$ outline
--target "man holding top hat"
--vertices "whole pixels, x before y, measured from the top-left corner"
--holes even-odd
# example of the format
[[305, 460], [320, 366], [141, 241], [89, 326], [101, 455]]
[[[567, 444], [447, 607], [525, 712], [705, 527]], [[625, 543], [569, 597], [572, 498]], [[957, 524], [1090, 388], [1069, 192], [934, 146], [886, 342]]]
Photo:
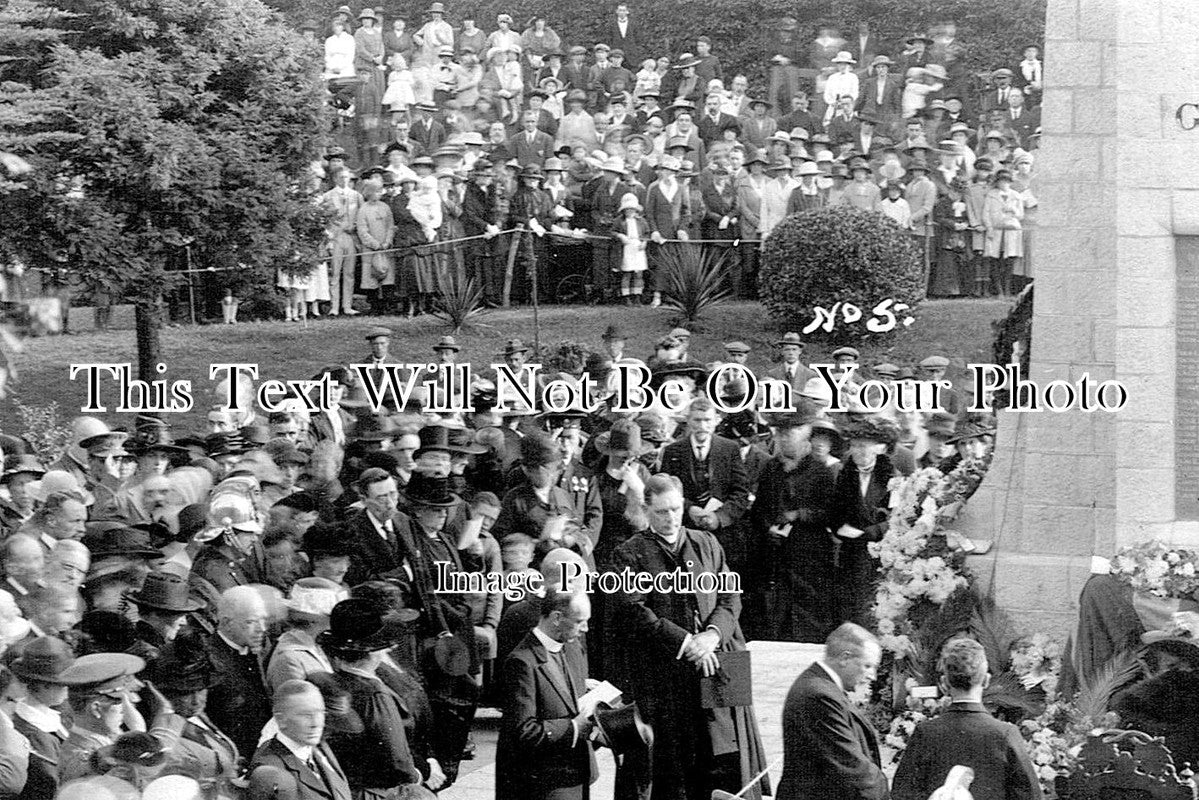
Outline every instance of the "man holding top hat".
[[539, 623], [508, 656], [502, 668], [503, 717], [496, 755], [496, 800], [583, 800], [589, 796], [589, 787], [599, 775], [590, 740], [594, 726], [595, 698], [582, 699], [587, 691], [587, 656], [578, 638], [586, 629], [592, 611], [586, 593], [556, 590], [541, 601]]

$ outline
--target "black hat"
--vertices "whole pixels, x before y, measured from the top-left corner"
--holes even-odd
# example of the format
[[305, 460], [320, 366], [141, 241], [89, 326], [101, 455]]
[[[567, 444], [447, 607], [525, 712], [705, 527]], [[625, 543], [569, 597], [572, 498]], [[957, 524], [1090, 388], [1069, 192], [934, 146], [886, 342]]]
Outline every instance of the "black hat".
[[454, 506], [457, 500], [456, 496], [450, 491], [448, 478], [434, 476], [422, 473], [416, 472], [411, 477], [405, 489], [405, 496], [410, 503], [428, 507], [442, 507], [446, 508]]
[[396, 434], [396, 428], [389, 418], [374, 414], [367, 414], [359, 418], [353, 429], [353, 439], [359, 441], [379, 442], [395, 438]]
[[31, 680], [61, 685], [70, 685], [61, 677], [74, 662], [75, 658], [69, 646], [62, 640], [54, 637], [44, 636], [26, 645], [17, 659], [10, 664], [11, 672], [26, 682]]
[[340, 602], [333, 609], [330, 616], [329, 629], [318, 635], [317, 642], [322, 648], [359, 653], [367, 653], [388, 649], [399, 641], [403, 633], [402, 628], [397, 621], [389, 618], [375, 603], [364, 599], [351, 598]]
[[636, 702], [614, 707], [602, 702], [597, 708], [595, 714], [595, 722], [609, 747], [618, 755], [628, 755], [637, 753], [648, 754], [652, 749], [654, 738], [653, 728], [642, 719]]
[[669, 362], [654, 370], [651, 379], [651, 386], [655, 388], [662, 386], [667, 379], [679, 376], [688, 376], [693, 378], [697, 385], [702, 385], [709, 375], [706, 368], [699, 362], [685, 361]]
[[598, 451], [606, 455], [615, 455], [631, 457], [635, 458], [653, 450], [653, 446], [643, 442], [641, 428], [636, 423], [626, 419], [617, 419], [609, 430], [599, 434], [596, 438], [595, 445]]
[[240, 431], [233, 433], [217, 433], [211, 434], [205, 438], [205, 443], [208, 450], [208, 455], [213, 458], [226, 456], [243, 455], [248, 449], [245, 441]]
[[220, 683], [222, 679], [217, 665], [211, 656], [201, 636], [195, 632], [185, 632], [162, 648], [158, 658], [151, 662], [147, 677], [160, 690], [167, 694], [181, 695], [211, 688]]
[[319, 522], [308, 529], [303, 538], [303, 549], [310, 559], [314, 559], [318, 556], [335, 557], [351, 556], [354, 551], [352, 544], [352, 536], [340, 525], [335, 523]]
[[893, 444], [898, 440], [899, 434], [898, 426], [889, 418], [875, 414], [862, 415], [858, 418], [849, 422], [844, 428], [844, 434], [847, 439], [866, 439], [889, 445]]
[[449, 442], [449, 430], [443, 425], [428, 425], [419, 429], [418, 436], [421, 445], [413, 454], [413, 458], [419, 458], [423, 453], [432, 451], [453, 452]]
[[153, 547], [148, 533], [133, 528], [120, 521], [112, 520], [87, 522], [86, 532], [81, 541], [89, 549], [94, 562], [103, 558], [122, 556], [132, 558], [162, 558], [162, 553]]
[[458, 428], [454, 429], [449, 429], [449, 447], [451, 452], [470, 455], [479, 455], [487, 452], [487, 448], [476, 443], [473, 437], [473, 432], [465, 428]]
[[129, 599], [141, 608], [172, 613], [183, 614], [203, 608], [203, 604], [191, 597], [188, 583], [181, 577], [173, 573], [163, 572], [151, 572], [146, 577], [141, 589], [128, 595]]

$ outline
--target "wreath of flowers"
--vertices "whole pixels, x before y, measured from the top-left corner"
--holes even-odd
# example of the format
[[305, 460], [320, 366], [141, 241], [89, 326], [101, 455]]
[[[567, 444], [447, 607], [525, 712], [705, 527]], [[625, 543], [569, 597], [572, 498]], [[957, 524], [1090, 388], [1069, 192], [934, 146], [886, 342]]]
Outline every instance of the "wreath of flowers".
[[884, 648], [902, 657], [910, 653], [916, 624], [909, 613], [923, 600], [939, 607], [955, 590], [968, 586], [969, 578], [964, 569], [962, 548], [965, 542], [958, 534], [943, 527], [956, 517], [965, 502], [977, 488], [987, 470], [990, 454], [979, 459], [966, 459], [947, 475], [936, 468], [922, 469], [909, 476], [892, 479], [888, 487], [892, 492], [892, 507], [888, 530], [880, 541], [869, 545], [870, 552], [879, 562], [881, 577], [876, 593], [874, 610], [880, 641]]
[[1172, 547], [1158, 540], [1153, 540], [1121, 549], [1112, 559], [1111, 574], [1130, 585], [1134, 591], [1146, 593], [1163, 598], [1194, 598], [1199, 592], [1199, 553], [1191, 549]]

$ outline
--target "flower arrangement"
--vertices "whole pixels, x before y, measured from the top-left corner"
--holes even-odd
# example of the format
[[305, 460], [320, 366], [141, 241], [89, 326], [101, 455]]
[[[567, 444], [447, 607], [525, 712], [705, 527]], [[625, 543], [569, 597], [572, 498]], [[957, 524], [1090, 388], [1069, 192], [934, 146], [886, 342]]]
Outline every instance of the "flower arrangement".
[[879, 562], [881, 577], [876, 593], [874, 613], [878, 622], [878, 634], [884, 648], [900, 657], [912, 654], [912, 635], [917, 625], [910, 614], [917, 605], [926, 602], [939, 607], [954, 591], [968, 586], [969, 580], [964, 570], [960, 537], [943, 527], [956, 517], [965, 501], [977, 488], [990, 462], [990, 455], [980, 459], [966, 459], [947, 475], [935, 468], [927, 468], [891, 481], [892, 505], [889, 528], [881, 541], [869, 545], [870, 552]]
[[1117, 727], [1119, 718], [1112, 711], [1094, 715], [1086, 713], [1076, 704], [1059, 700], [1047, 705], [1043, 713], [1036, 717], [1024, 720], [1020, 726], [1031, 759], [1047, 796], [1052, 797], [1056, 795], [1055, 783], [1058, 777], [1068, 776], [1079, 765], [1079, 754], [1087, 739], [1099, 730]]
[[1189, 549], [1172, 547], [1158, 540], [1150, 541], [1124, 548], [1112, 558], [1112, 574], [1130, 585], [1134, 591], [1147, 593], [1162, 598], [1195, 598], [1199, 592], [1199, 552]]
[[1062, 651], [1061, 643], [1041, 632], [1020, 639], [1011, 653], [1011, 670], [1018, 678], [1024, 688], [1030, 690], [1038, 686], [1049, 696], [1053, 696], [1056, 691], [1057, 682], [1061, 667]]

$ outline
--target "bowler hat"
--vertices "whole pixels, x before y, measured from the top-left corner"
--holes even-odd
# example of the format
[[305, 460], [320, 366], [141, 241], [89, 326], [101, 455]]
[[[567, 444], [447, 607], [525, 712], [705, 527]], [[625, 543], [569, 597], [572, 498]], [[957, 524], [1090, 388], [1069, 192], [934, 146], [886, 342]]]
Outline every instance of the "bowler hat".
[[318, 635], [317, 642], [322, 648], [357, 653], [367, 653], [390, 648], [402, 637], [403, 630], [398, 621], [390, 617], [374, 602], [359, 598], [350, 598], [340, 602], [331, 610], [329, 628]]
[[174, 573], [162, 572], [151, 572], [146, 577], [141, 589], [128, 595], [129, 599], [141, 608], [179, 614], [183, 614], [203, 608], [203, 604], [190, 596], [190, 588], [186, 580]]

